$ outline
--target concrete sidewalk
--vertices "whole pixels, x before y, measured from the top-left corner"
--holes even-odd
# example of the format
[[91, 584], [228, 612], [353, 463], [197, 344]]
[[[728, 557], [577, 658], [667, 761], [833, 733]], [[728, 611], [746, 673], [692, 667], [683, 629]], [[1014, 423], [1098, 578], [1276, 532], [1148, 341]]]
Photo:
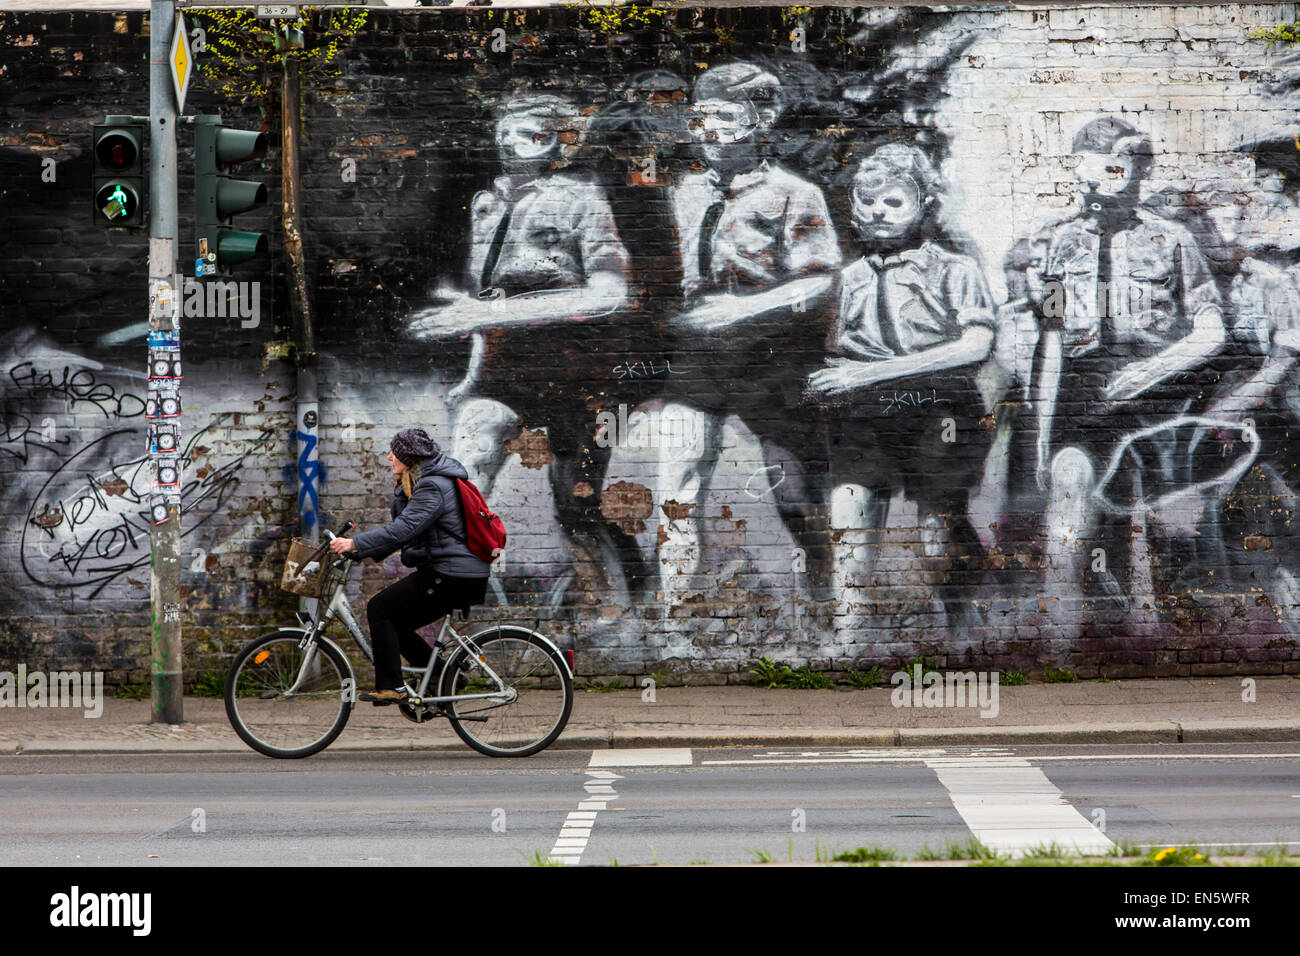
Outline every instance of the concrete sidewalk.
[[[640, 689], [595, 693], [578, 690], [570, 722], [554, 747], [574, 749], [661, 746], [880, 746], [1101, 743], [1191, 743], [1300, 740], [1300, 678], [1255, 677], [1254, 702], [1244, 702], [1240, 677], [1042, 684], [999, 687], [997, 716], [981, 717], [978, 707], [894, 707], [889, 686], [863, 690], [771, 690], [745, 686], [657, 688], [654, 702], [643, 701]], [[79, 709], [0, 708], [0, 754], [252, 752], [231, 730], [221, 699], [190, 697], [184, 701], [184, 724], [150, 723], [151, 702], [106, 699], [100, 717], [87, 719]], [[396, 707], [379, 708], [358, 703], [343, 734], [329, 748], [335, 750], [422, 750], [467, 749], [442, 719], [418, 726], [404, 719]]]

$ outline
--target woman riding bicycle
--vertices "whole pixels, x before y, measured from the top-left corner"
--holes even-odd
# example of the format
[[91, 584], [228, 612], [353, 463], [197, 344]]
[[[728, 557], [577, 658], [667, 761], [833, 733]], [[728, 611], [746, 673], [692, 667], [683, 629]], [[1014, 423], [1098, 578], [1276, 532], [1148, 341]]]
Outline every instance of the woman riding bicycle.
[[383, 706], [409, 697], [402, 679], [399, 652], [414, 666], [427, 666], [432, 650], [415, 629], [437, 621], [450, 612], [484, 602], [490, 564], [472, 554], [467, 544], [465, 520], [455, 479], [469, 478], [461, 463], [441, 453], [439, 446], [422, 428], [406, 428], [393, 437], [387, 457], [397, 481], [391, 504], [392, 523], [348, 538], [335, 538], [330, 544], [331, 550], [358, 560], [369, 557], [380, 561], [401, 548], [401, 563], [417, 571], [381, 591], [367, 602], [367, 615], [374, 653], [375, 691], [357, 696]]

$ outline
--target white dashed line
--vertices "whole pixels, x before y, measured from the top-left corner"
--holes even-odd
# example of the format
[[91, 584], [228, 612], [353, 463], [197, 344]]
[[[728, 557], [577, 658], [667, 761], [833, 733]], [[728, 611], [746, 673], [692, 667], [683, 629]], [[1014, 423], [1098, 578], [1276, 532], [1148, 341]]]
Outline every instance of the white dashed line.
[[577, 809], [568, 814], [550, 854], [550, 859], [568, 865], [578, 865], [586, 848], [599, 811], [607, 809], [609, 802], [619, 797], [611, 782], [623, 777], [602, 767], [619, 767], [691, 766], [693, 757], [690, 748], [642, 748], [638, 749], [613, 749], [593, 751], [586, 773], [588, 778], [583, 787], [586, 795], [578, 804]]
[[599, 769], [587, 769], [586, 774], [589, 779], [583, 784], [587, 795], [579, 803], [577, 809], [569, 812], [550, 853], [550, 859], [568, 865], [578, 865], [587, 845], [599, 811], [607, 808], [609, 802], [618, 796], [612, 785], [613, 780], [622, 778], [610, 771]]

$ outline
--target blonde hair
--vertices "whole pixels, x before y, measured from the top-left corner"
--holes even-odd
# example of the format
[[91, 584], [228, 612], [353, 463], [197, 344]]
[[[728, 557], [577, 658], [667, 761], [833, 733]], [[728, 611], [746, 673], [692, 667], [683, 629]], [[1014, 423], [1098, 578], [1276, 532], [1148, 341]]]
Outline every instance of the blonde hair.
[[421, 476], [421, 467], [419, 461], [417, 463], [406, 469], [400, 474], [398, 483], [409, 500], [413, 495], [413, 491]]

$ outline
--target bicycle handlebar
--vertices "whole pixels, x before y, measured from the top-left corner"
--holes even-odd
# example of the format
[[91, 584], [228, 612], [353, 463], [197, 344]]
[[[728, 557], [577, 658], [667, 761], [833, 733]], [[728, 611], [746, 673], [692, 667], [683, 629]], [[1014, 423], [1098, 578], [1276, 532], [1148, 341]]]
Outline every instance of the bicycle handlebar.
[[339, 528], [337, 533], [326, 529], [325, 533], [328, 539], [332, 540], [336, 537], [344, 534], [355, 526], [352, 521], [349, 521]]

